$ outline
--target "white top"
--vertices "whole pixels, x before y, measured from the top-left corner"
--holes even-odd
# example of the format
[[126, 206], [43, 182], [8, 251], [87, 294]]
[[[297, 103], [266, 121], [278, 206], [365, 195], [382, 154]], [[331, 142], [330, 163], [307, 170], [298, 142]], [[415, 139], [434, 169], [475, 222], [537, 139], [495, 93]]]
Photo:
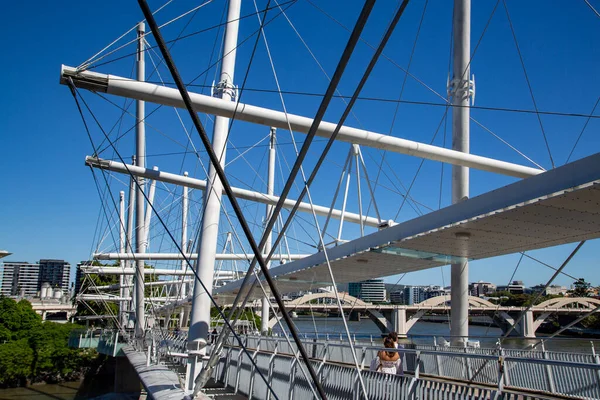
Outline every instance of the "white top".
[[379, 360], [381, 367], [378, 371], [388, 374], [401, 374], [401, 364], [400, 357], [399, 359], [395, 361], [391, 361]]

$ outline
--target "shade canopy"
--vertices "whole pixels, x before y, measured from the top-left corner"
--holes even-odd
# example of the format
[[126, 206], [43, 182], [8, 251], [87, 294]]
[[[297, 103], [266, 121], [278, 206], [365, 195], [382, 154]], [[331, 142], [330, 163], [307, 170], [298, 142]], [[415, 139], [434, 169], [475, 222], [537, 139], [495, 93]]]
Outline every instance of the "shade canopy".
[[[465, 259], [474, 260], [538, 249], [600, 237], [600, 153], [498, 189], [351, 241], [327, 250], [327, 255], [337, 283], [354, 282], [446, 265]], [[331, 285], [325, 253], [320, 252], [269, 270], [281, 293], [309, 290]], [[227, 305], [240, 290], [240, 280], [213, 290], [219, 302]], [[257, 287], [251, 297], [262, 297], [262, 292]], [[241, 289], [246, 293], [248, 286]]]

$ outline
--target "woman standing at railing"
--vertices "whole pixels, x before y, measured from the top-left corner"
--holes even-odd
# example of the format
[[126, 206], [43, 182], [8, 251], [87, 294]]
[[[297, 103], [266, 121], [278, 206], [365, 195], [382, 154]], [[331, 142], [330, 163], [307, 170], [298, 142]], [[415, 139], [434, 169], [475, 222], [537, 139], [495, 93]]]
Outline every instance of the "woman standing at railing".
[[[376, 358], [373, 363], [371, 363], [370, 369], [374, 371], [381, 372], [388, 374], [402, 374], [402, 369], [400, 357], [399, 353], [395, 351], [379, 351]], [[393, 340], [389, 337], [384, 338], [384, 347], [386, 348], [395, 349], [395, 345]]]

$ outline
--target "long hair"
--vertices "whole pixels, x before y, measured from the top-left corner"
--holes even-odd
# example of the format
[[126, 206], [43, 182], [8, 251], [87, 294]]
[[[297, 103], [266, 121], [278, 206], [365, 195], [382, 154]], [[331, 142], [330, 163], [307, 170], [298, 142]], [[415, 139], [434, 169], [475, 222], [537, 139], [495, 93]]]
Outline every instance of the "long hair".
[[[394, 342], [390, 337], [386, 337], [384, 340], [384, 347], [387, 348], [395, 348], [395, 346]], [[394, 357], [392, 356], [396, 353], [388, 351], [386, 352], [389, 357]]]

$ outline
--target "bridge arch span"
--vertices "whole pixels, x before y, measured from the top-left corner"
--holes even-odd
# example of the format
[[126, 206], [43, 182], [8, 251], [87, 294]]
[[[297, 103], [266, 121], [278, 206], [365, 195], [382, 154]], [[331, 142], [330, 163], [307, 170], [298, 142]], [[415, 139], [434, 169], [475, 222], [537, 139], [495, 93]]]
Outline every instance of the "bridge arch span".
[[[295, 307], [300, 305], [309, 304], [313, 301], [323, 299], [330, 299], [335, 300], [336, 298], [335, 293], [329, 292], [318, 292], [305, 295], [286, 303], [287, 311], [293, 311]], [[339, 298], [342, 304], [358, 307], [363, 309], [371, 305], [371, 303], [367, 303], [360, 299], [350, 295], [346, 292], [339, 292]], [[377, 324], [379, 328], [383, 330], [385, 323], [385, 318], [381, 318], [381, 315], [371, 316], [369, 312], [369, 315], [373, 321]], [[281, 315], [276, 315], [270, 319], [268, 323], [269, 328], [273, 328], [277, 322], [281, 317]]]
[[600, 300], [594, 298], [586, 297], [559, 297], [547, 300], [537, 305], [536, 308], [564, 308], [571, 305], [576, 305], [583, 306], [580, 308], [593, 309], [600, 305]]
[[[443, 295], [430, 298], [420, 303], [415, 304], [415, 306], [429, 307], [433, 307], [443, 305], [451, 301], [450, 295]], [[469, 296], [468, 301], [470, 306], [477, 307], [486, 308], [484, 307], [494, 308], [498, 306], [484, 299], [474, 296]]]
[[[319, 292], [305, 295], [285, 304], [292, 307], [299, 305], [310, 303], [312, 301], [322, 299], [331, 299], [335, 300], [336, 298], [335, 294], [330, 292]], [[356, 305], [357, 306], [367, 306], [371, 304], [353, 296], [352, 296], [345, 292], [339, 292], [340, 301], [344, 304]]]

